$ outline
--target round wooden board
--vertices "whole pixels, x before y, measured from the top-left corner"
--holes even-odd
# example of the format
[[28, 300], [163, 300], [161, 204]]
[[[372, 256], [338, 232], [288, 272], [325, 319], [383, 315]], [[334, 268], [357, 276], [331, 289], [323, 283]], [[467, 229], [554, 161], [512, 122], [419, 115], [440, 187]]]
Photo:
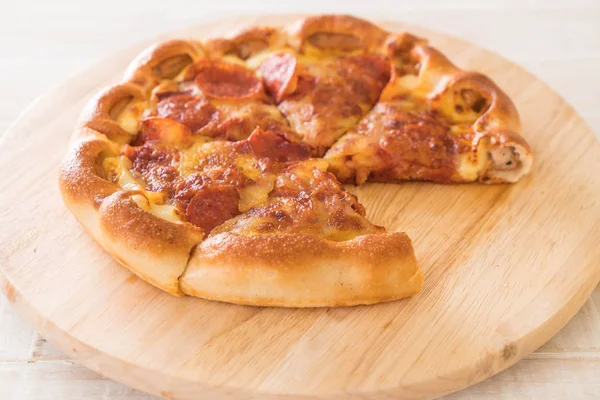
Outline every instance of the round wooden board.
[[[397, 23], [381, 23], [390, 30], [409, 30], [427, 37], [460, 66], [487, 73], [512, 97], [521, 113], [525, 134], [537, 154], [532, 174], [515, 185], [441, 185], [418, 183], [395, 185], [371, 184], [352, 189], [366, 206], [370, 219], [391, 229], [406, 231], [412, 238], [426, 279], [423, 291], [412, 299], [374, 306], [332, 309], [282, 309], [245, 307], [171, 296], [146, 284], [117, 264], [92, 241], [63, 205], [57, 189], [57, 166], [65, 151], [78, 114], [92, 94], [101, 87], [119, 80], [128, 62], [148, 43], [123, 50], [66, 82], [34, 103], [8, 132], [0, 148], [0, 182], [4, 183], [0, 203], [0, 266], [4, 276], [1, 285], [9, 300], [47, 337], [75, 359], [106, 376], [153, 394], [174, 399], [208, 398], [213, 399], [376, 399], [433, 397], [471, 385], [506, 368], [548, 340], [577, 312], [600, 279], [600, 184], [600, 146], [584, 122], [564, 100], [534, 76], [501, 57], [454, 38]], [[245, 25], [286, 23], [298, 16], [232, 18], [202, 25], [169, 36], [218, 36]]]

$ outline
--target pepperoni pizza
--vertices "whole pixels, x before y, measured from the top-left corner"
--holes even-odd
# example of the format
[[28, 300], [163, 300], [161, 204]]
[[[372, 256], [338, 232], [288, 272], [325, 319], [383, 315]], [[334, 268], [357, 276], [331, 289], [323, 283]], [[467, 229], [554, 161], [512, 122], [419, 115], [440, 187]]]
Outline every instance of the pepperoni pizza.
[[205, 40], [173, 40], [153, 46], [131, 63], [123, 82], [100, 93], [89, 103], [60, 171], [60, 189], [72, 213], [107, 252], [138, 276], [169, 293], [242, 304], [293, 307], [332, 306], [368, 304], [399, 299], [419, 292], [423, 281], [409, 238], [403, 233], [391, 233], [367, 220], [358, 199], [344, 189], [343, 183], [392, 182], [419, 180], [438, 182], [515, 182], [529, 171], [532, 161], [531, 150], [522, 136], [518, 113], [509, 98], [486, 76], [458, 69], [424, 40], [406, 33], [389, 33], [368, 22], [349, 16], [330, 15], [309, 17], [285, 28], [254, 27], [227, 38]]

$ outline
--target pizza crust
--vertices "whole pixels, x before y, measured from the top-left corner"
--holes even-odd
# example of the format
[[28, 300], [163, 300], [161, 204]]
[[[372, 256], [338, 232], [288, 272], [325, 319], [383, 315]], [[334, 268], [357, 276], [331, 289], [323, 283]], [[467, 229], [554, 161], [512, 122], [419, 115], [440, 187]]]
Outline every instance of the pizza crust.
[[343, 35], [356, 38], [356, 42], [360, 43], [360, 47], [365, 50], [375, 51], [384, 44], [389, 33], [368, 21], [347, 15], [319, 15], [304, 18], [291, 25], [287, 28], [287, 32], [290, 38], [290, 44], [298, 50], [314, 35], [322, 33], [324, 34]]
[[124, 190], [103, 178], [99, 166], [101, 157], [118, 154], [117, 147], [102, 136], [84, 127], [77, 135], [83, 139], [74, 143], [59, 171], [59, 184], [64, 201], [67, 206], [81, 224], [98, 243], [103, 248], [124, 266], [146, 281], [172, 294], [183, 295], [179, 289], [178, 280], [183, 273], [193, 247], [202, 240], [204, 234], [199, 228], [187, 223], [174, 223], [159, 218], [141, 209], [131, 196], [140, 195], [138, 191]]
[[204, 235], [202, 230], [189, 223], [176, 223], [163, 220], [146, 211], [142, 210], [131, 197], [136, 194], [129, 191], [119, 191], [103, 200], [98, 210], [100, 234], [97, 239], [104, 248], [122, 264], [134, 273], [146, 281], [172, 294], [179, 295], [183, 294], [179, 289], [179, 277], [183, 274], [192, 250], [202, 239]]
[[415, 257], [410, 239], [403, 233], [360, 236], [348, 241], [336, 242], [309, 235], [276, 235], [246, 236], [230, 233], [215, 235], [202, 242], [204, 234], [200, 229], [188, 223], [174, 223], [159, 218], [140, 208], [132, 198], [141, 194], [134, 190], [124, 190], [100, 176], [98, 167], [101, 156], [114, 156], [117, 152], [116, 146], [101, 135], [83, 127], [79, 134], [83, 139], [76, 142], [66, 157], [59, 174], [61, 192], [67, 206], [92, 237], [114, 258], [145, 281], [174, 295], [186, 294], [203, 298], [249, 305], [295, 307], [346, 306], [396, 300], [415, 294], [421, 289], [423, 278]]
[[[424, 103], [424, 109], [441, 115], [449, 120], [454, 127], [467, 126], [473, 128], [473, 135], [468, 147], [453, 154], [453, 173], [443, 177], [439, 182], [473, 182], [492, 183], [515, 182], [530, 172], [533, 162], [533, 151], [521, 134], [522, 130], [519, 114], [510, 98], [489, 78], [477, 72], [461, 70], [455, 66], [438, 50], [429, 46], [425, 40], [404, 33], [390, 35], [386, 42], [386, 51], [390, 59], [399, 50], [404, 52], [404, 56], [410, 58], [410, 62], [402, 61], [407, 64], [413, 63], [415, 71], [401, 76], [394, 71], [388, 85], [383, 89], [376, 107], [386, 107], [389, 113], [406, 111], [399, 105], [403, 98], [410, 98], [416, 103]], [[324, 158], [330, 162], [331, 169], [342, 181], [361, 184], [370, 178], [372, 172], [378, 173], [382, 170], [392, 170], [396, 165], [379, 165], [367, 153], [377, 146], [378, 132], [358, 133], [355, 128], [343, 136], [329, 149]], [[392, 179], [387, 176], [383, 181], [391, 182], [418, 179], [411, 176], [402, 176]], [[363, 119], [369, 120], [378, 109], [374, 108]], [[375, 174], [374, 181], [381, 181]], [[353, 160], [357, 153], [358, 160]]]
[[[114, 117], [117, 114], [132, 101], [141, 101], [145, 100], [146, 96], [142, 88], [130, 82], [128, 82], [107, 88], [102, 91], [91, 100], [80, 116], [80, 125], [103, 134], [110, 140], [119, 143], [126, 143], [135, 136], [123, 128]], [[80, 136], [82, 132], [78, 132], [75, 136]]]
[[[424, 43], [417, 43], [412, 52], [421, 65], [418, 77], [418, 82], [414, 90], [418, 93], [423, 93], [434, 107], [438, 106], [443, 109], [444, 105], [439, 102], [452, 91], [465, 90], [471, 90], [487, 102], [485, 111], [472, 122], [476, 135], [473, 141], [472, 152], [469, 158], [461, 163], [469, 163], [466, 167], [478, 169], [475, 176], [457, 176], [455, 181], [480, 181], [488, 183], [516, 182], [530, 171], [533, 160], [532, 150], [521, 134], [522, 130], [520, 118], [517, 110], [510, 98], [487, 76], [473, 71], [464, 71], [456, 67], [440, 52]], [[497, 170], [494, 156], [500, 149], [514, 154], [514, 161], [519, 164], [514, 168], [503, 170]], [[390, 97], [390, 93], [383, 93], [382, 98]], [[456, 116], [457, 110], [446, 110]]]
[[206, 57], [205, 51], [199, 42], [192, 40], [169, 40], [149, 47], [130, 63], [125, 74], [124, 81], [133, 83], [142, 88], [147, 94], [164, 79], [171, 79], [181, 72], [186, 66], [190, 65], [199, 60]]
[[214, 59], [220, 59], [224, 57], [235, 57], [245, 60], [255, 55], [264, 51], [272, 51], [284, 47], [287, 43], [287, 38], [285, 33], [279, 28], [263, 26], [255, 26], [243, 29], [224, 38], [212, 38], [204, 41], [203, 46], [209, 58]]
[[391, 301], [410, 296], [420, 291], [424, 279], [414, 255], [410, 239], [403, 233], [359, 236], [351, 240], [339, 242], [322, 239], [316, 236], [296, 234], [280, 234], [253, 236], [246, 236], [233, 233], [222, 233], [210, 237], [198, 246], [191, 258], [187, 269], [180, 281], [181, 289], [186, 294], [213, 300], [259, 306], [302, 307], [318, 307], [349, 306]]

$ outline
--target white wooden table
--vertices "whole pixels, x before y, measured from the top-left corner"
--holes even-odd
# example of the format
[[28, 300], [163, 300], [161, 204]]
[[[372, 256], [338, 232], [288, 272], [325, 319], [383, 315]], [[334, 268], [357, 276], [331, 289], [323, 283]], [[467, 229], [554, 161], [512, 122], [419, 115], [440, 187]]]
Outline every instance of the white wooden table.
[[[24, 108], [42, 92], [115, 49], [178, 27], [214, 18], [227, 13], [344, 12], [375, 18], [398, 19], [455, 35], [497, 52], [524, 66], [549, 84], [572, 104], [600, 138], [600, 0], [549, 0], [543, 1], [503, 0], [361, 1], [326, 1], [305, 0], [292, 5], [282, 1], [196, 1], [172, 0], [155, 5], [147, 1], [127, 1], [78, 2], [34, 0], [21, 0], [0, 6], [0, 136]], [[600, 286], [582, 309], [565, 328], [540, 349], [506, 371], [482, 383], [448, 397], [454, 399], [515, 398], [561, 399], [600, 398]], [[104, 378], [85, 368], [69, 362], [67, 358], [30, 328], [0, 294], [0, 399], [147, 399], [151, 397]], [[540, 118], [548, 118], [540, 109]]]

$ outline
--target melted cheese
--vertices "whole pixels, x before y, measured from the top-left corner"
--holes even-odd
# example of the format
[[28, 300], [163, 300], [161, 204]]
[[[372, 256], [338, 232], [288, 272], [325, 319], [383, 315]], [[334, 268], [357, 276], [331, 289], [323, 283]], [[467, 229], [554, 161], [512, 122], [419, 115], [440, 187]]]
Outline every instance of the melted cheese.
[[157, 217], [172, 222], [181, 222], [181, 218], [177, 209], [173, 206], [162, 204], [165, 200], [164, 194], [145, 190], [142, 183], [137, 180], [131, 172], [132, 163], [129, 159], [123, 156], [116, 157], [108, 157], [104, 159], [103, 164], [108, 179], [118, 185], [125, 190], [135, 191], [141, 193], [132, 195], [131, 199], [136, 202], [140, 208], [151, 213]]
[[212, 153], [217, 153], [221, 151], [219, 148], [226, 146], [227, 142], [215, 141], [207, 145], [210, 139], [200, 136], [196, 136], [196, 141], [192, 146], [185, 151], [181, 153], [179, 166], [177, 166], [182, 177], [188, 176], [198, 171], [202, 160], [208, 157]]
[[249, 154], [238, 154], [236, 160], [236, 166], [242, 170], [245, 176], [255, 181], [259, 179], [263, 174], [256, 164], [256, 158]]
[[276, 54], [281, 54], [288, 53], [296, 56], [297, 54], [295, 51], [289, 48], [285, 48], [274, 51], [271, 49], [266, 49], [262, 51], [258, 52], [250, 57], [246, 61], [246, 66], [251, 69], [257, 69], [260, 65], [264, 61], [272, 56]]
[[178, 84], [173, 81], [169, 80], [162, 80], [158, 85], [154, 87], [152, 91], [152, 95], [155, 96], [160, 93], [171, 92], [180, 90]]
[[329, 55], [305, 54], [300, 54], [289, 48], [284, 48], [276, 51], [270, 50], [265, 50], [254, 55], [246, 60], [246, 66], [251, 69], [257, 69], [262, 62], [274, 55], [279, 54], [290, 54], [296, 58], [298, 64], [304, 66], [313, 75], [323, 77], [329, 76], [333, 77], [337, 76], [336, 72], [328, 64], [336, 61], [336, 57]]
[[238, 119], [243, 120], [254, 120], [257, 122], [268, 120], [280, 121], [284, 126], [287, 122], [275, 105], [266, 104], [259, 101], [249, 100], [242, 102], [239, 100], [217, 100], [215, 99], [210, 102], [221, 111], [225, 116], [226, 114], [228, 120], [234, 120]]
[[107, 178], [121, 187], [126, 190], [139, 190], [142, 186], [133, 176], [131, 172], [132, 163], [129, 159], [123, 156], [116, 157], [106, 157], [103, 162], [103, 167], [107, 174]]
[[171, 81], [179, 83], [184, 81], [185, 76], [189, 68], [193, 66], [196, 63], [191, 63], [182, 69]]
[[153, 192], [146, 192], [142, 195], [133, 195], [131, 198], [137, 203], [139, 207], [148, 212], [159, 218], [166, 220], [170, 222], [178, 223], [182, 222], [179, 211], [176, 207], [169, 205], [162, 204], [158, 204], [151, 199], [156, 196], [148, 196], [148, 194]]
[[[259, 168], [256, 158], [249, 154], [235, 154], [234, 166], [241, 170], [242, 174], [253, 181], [249, 186], [239, 189], [240, 198], [239, 207], [240, 212], [244, 212], [264, 202], [273, 189], [276, 176], [272, 173], [265, 173]], [[230, 146], [229, 142], [215, 141], [208, 144], [199, 142], [195, 144], [188, 150], [183, 153], [180, 160], [179, 171], [183, 177], [196, 173], [211, 175], [211, 169], [223, 170], [227, 167], [217, 162], [213, 164], [202, 161], [212, 154], [219, 154], [217, 153], [227, 154], [232, 150], [226, 147]]]
[[310, 159], [298, 164], [299, 168], [294, 168], [294, 174], [304, 180], [309, 181], [313, 179], [313, 169], [315, 168], [323, 172], [327, 171], [329, 165], [327, 161], [323, 159], [317, 158], [313, 158], [315, 159]]
[[[306, 203], [294, 197], [278, 196], [268, 198], [256, 205], [253, 212], [242, 214], [227, 221], [212, 232], [213, 235], [223, 232], [234, 232], [242, 235], [287, 234], [308, 234], [318, 236], [328, 240], [339, 241], [349, 240], [362, 234], [383, 232], [382, 228], [374, 226], [354, 210], [349, 203], [342, 201], [335, 194], [327, 201], [313, 201]], [[293, 188], [300, 182], [302, 186], [315, 184], [314, 179], [324, 179], [322, 174], [316, 173], [315, 169], [322, 171], [327, 170], [327, 163], [322, 160], [309, 160], [294, 165], [289, 172], [279, 176], [279, 184], [284, 186], [289, 185]]]
[[240, 212], [244, 212], [265, 202], [273, 189], [275, 180], [275, 175], [271, 175], [259, 183], [255, 184], [239, 190], [240, 197], [239, 208]]
[[379, 101], [381, 102], [392, 101], [397, 98], [401, 98], [403, 96], [414, 97], [415, 92], [419, 85], [419, 78], [415, 75], [405, 75], [396, 78], [391, 84], [386, 85], [381, 93]]
[[335, 58], [321, 57], [317, 57], [309, 55], [302, 54], [297, 56], [298, 63], [305, 66], [310, 74], [317, 77], [330, 77], [334, 78], [339, 76], [337, 71], [333, 68], [332, 68], [330, 64], [335, 61]]
[[248, 154], [238, 154], [236, 161], [236, 166], [242, 170], [245, 176], [256, 182], [253, 184], [240, 190], [240, 199], [239, 208], [242, 213], [262, 203], [267, 200], [269, 193], [273, 190], [274, 184], [276, 178], [274, 174], [270, 173], [263, 173], [258, 167], [255, 158]]
[[232, 54], [229, 54], [224, 56], [218, 61], [221, 61], [232, 64], [239, 65], [239, 66], [246, 67], [246, 65], [242, 59], [237, 56]]
[[457, 157], [457, 174], [463, 179], [469, 181], [474, 181], [487, 169], [488, 163], [488, 145], [485, 140], [481, 140], [478, 146], [475, 160], [473, 160], [470, 153], [464, 154], [459, 154]]
[[142, 118], [144, 112], [147, 107], [147, 102], [134, 100], [135, 101], [131, 101], [119, 115], [115, 121], [127, 132], [131, 134], [136, 134], [139, 129], [139, 122]]
[[397, 79], [397, 84], [402, 91], [410, 92], [416, 89], [419, 83], [419, 78], [415, 75], [405, 75], [398, 78]]

